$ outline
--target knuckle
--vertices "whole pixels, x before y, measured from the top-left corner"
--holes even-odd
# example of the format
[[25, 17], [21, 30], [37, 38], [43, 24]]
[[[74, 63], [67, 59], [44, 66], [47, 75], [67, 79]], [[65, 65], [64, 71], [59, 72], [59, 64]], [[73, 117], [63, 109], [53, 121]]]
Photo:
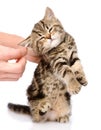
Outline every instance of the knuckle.
[[25, 69], [26, 63], [26, 59], [23, 59], [21, 62], [17, 63], [16, 70], [17, 76], [20, 78], [22, 75]]

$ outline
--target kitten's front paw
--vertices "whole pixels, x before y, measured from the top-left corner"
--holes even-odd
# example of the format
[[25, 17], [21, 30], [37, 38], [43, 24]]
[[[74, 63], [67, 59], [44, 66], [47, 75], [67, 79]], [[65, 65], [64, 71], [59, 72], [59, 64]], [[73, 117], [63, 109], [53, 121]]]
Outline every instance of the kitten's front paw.
[[67, 87], [67, 91], [72, 95], [74, 94], [78, 94], [81, 89], [81, 85], [79, 83], [76, 79], [72, 79], [69, 83]]
[[78, 87], [72, 88], [74, 87], [69, 87], [67, 91], [72, 95], [74, 94], [78, 94], [80, 92], [81, 88], [82, 87]]
[[88, 83], [85, 77], [86, 76], [82, 74], [77, 71], [75, 73], [77, 81], [81, 84], [81, 85], [86, 86]]
[[43, 102], [45, 103], [42, 103], [39, 110], [39, 114], [42, 116], [47, 113], [47, 111], [51, 108], [51, 104], [47, 102]]

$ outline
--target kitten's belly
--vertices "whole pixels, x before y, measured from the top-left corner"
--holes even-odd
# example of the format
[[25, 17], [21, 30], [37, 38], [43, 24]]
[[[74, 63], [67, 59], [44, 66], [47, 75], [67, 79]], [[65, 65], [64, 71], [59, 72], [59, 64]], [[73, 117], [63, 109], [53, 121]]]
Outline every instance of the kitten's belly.
[[47, 119], [51, 121], [53, 121], [57, 119], [57, 115], [56, 111], [52, 110], [48, 112], [46, 116]]

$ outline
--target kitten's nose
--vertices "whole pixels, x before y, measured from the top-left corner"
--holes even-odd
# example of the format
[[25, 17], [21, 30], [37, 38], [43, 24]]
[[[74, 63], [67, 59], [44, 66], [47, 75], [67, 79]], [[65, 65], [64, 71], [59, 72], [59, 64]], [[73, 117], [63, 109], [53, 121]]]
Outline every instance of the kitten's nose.
[[49, 39], [51, 39], [51, 34], [47, 33], [49, 34], [46, 34], [46, 38]]

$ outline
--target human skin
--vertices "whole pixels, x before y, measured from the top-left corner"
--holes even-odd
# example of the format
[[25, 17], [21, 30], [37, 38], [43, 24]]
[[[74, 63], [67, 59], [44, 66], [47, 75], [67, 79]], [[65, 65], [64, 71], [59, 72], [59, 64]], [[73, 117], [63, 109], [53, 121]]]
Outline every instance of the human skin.
[[[25, 69], [26, 63], [27, 60], [38, 63], [40, 59], [39, 57], [35, 57], [34, 54], [34, 52], [30, 49], [24, 47], [18, 46], [18, 43], [22, 41], [23, 39], [24, 41], [24, 38], [16, 35], [4, 33], [2, 32], [0, 32], [0, 81], [15, 81], [19, 79], [22, 75]], [[12, 61], [10, 60], [15, 60], [15, 62], [13, 63], [8, 61]]]

